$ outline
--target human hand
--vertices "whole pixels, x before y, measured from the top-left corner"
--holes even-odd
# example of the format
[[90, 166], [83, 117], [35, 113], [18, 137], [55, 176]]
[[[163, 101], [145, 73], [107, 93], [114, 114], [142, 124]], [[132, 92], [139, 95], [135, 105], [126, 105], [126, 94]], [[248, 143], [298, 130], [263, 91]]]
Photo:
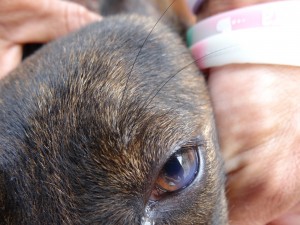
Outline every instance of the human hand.
[[95, 21], [100, 20], [100, 16], [94, 13], [90, 12], [82, 6], [74, 3], [58, 0], [2, 0], [0, 3], [0, 79], [13, 69], [20, 63], [22, 56], [22, 46], [27, 43], [45, 43], [79, 28], [88, 23]]
[[232, 225], [265, 225], [273, 221], [272, 225], [299, 225], [300, 219], [300, 180], [298, 176], [300, 169], [300, 122], [299, 118], [300, 110], [300, 92], [299, 88], [300, 82], [300, 69], [291, 67], [259, 65], [231, 65], [224, 67], [213, 69], [210, 74], [208, 83], [213, 103], [219, 135], [221, 148], [224, 155], [228, 172], [228, 187], [227, 191], [229, 202], [229, 215]]
[[[227, 194], [229, 202], [230, 225], [300, 225], [300, 180], [297, 176], [300, 172], [300, 75], [300, 68], [285, 66], [257, 65], [243, 65], [230, 65], [210, 70], [208, 84], [213, 104], [219, 135], [220, 143], [225, 159], [228, 175], [228, 185]], [[237, 0], [226, 1], [216, 0], [210, 0], [202, 10], [198, 18], [210, 16], [218, 12], [227, 11], [239, 7], [266, 1], [248, 0], [243, 1]]]

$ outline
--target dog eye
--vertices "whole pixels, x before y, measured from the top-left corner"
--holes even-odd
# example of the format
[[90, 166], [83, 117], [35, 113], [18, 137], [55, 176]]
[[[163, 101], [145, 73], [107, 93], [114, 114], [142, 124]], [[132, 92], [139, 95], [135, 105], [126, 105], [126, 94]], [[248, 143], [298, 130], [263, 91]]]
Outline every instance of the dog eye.
[[154, 201], [158, 200], [162, 197], [169, 193], [175, 192], [183, 189], [192, 183], [196, 176], [198, 172], [199, 164], [199, 157], [198, 146], [185, 146], [180, 149], [171, 156], [164, 166], [160, 172], [158, 177], [156, 181], [150, 197], [150, 200]]

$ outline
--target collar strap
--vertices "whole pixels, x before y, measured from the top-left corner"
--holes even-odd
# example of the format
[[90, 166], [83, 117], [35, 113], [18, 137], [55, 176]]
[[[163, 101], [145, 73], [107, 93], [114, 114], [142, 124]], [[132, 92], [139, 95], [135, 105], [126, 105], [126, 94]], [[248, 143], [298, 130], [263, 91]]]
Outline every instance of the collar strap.
[[273, 2], [246, 7], [222, 13], [208, 18], [198, 23], [189, 29], [187, 35], [187, 39], [193, 56], [201, 70], [203, 69], [237, 63], [275, 64], [284, 65], [300, 66], [300, 1], [296, 0], [282, 1]]

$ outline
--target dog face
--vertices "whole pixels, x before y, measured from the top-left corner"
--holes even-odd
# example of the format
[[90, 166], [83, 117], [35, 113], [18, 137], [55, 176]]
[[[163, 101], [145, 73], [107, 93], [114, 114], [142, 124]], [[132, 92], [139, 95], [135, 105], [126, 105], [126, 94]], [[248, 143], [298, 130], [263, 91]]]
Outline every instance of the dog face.
[[45, 46], [27, 60], [0, 84], [0, 220], [5, 224], [176, 224], [196, 224], [217, 225], [226, 224], [226, 206], [224, 194], [224, 177], [221, 159], [217, 143], [212, 112], [204, 80], [193, 63], [189, 53], [178, 35], [160, 23], [153, 29], [156, 20], [137, 15], [122, 15], [108, 18], [87, 27], [76, 33]]

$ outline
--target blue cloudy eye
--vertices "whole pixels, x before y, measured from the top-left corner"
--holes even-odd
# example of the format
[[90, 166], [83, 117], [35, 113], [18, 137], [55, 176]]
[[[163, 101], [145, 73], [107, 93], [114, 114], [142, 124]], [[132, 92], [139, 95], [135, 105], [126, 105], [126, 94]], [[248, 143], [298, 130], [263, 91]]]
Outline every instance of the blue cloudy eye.
[[151, 195], [150, 200], [157, 200], [166, 194], [178, 191], [186, 187], [192, 183], [196, 176], [200, 167], [199, 152], [199, 146], [184, 146], [172, 155], [165, 164], [159, 174], [156, 180], [154, 188]]

